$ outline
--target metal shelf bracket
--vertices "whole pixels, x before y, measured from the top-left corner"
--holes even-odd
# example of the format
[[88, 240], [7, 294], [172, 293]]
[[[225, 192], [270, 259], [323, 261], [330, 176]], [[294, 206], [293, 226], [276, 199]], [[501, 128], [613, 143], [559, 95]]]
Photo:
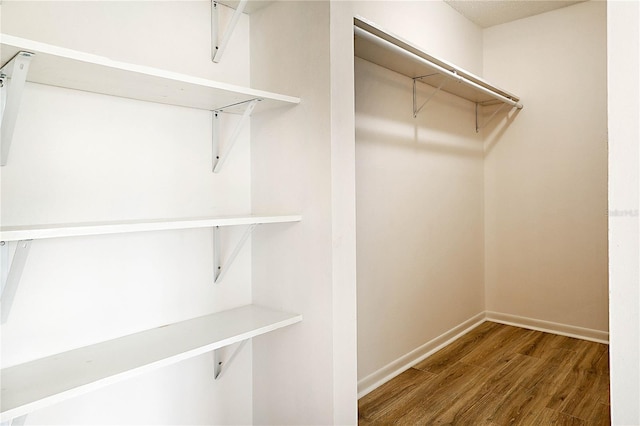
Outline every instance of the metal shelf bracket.
[[212, 22], [211, 29], [211, 37], [212, 59], [213, 62], [218, 63], [220, 60], [238, 21], [243, 12], [248, 0], [240, 0], [238, 5], [233, 14], [229, 22], [221, 39], [219, 38], [220, 26], [218, 9], [220, 6], [217, 1], [213, 0], [211, 2], [211, 18]]
[[0, 72], [0, 80], [1, 102], [0, 108], [1, 122], [1, 133], [0, 166], [6, 165], [14, 131], [23, 90], [32, 56], [34, 56], [31, 52], [20, 51], [8, 62], [1, 67]]
[[479, 131], [485, 128], [488, 124], [505, 105], [507, 105], [506, 103], [502, 103], [499, 108], [496, 109], [489, 118], [485, 121], [484, 125], [480, 126], [479, 121], [479, 105], [477, 102], [475, 105], [475, 115], [476, 133], [479, 133]]
[[14, 418], [10, 420], [4, 421], [0, 424], [0, 426], [23, 426], [25, 423], [27, 417], [26, 413], [25, 415]]
[[[222, 361], [222, 355], [221, 353], [222, 349], [217, 349], [213, 351], [214, 363], [214, 379], [217, 380], [221, 377], [222, 374], [228, 367], [236, 357], [240, 351], [244, 348], [246, 344], [249, 339], [244, 339], [246, 340], [241, 341], [226, 361]], [[226, 368], [223, 370], [223, 366]]]
[[252, 224], [247, 227], [230, 255], [225, 262], [224, 267], [221, 261], [221, 255], [220, 230], [218, 226], [213, 228], [213, 233], [214, 247], [213, 251], [214, 265], [214, 283], [220, 283], [228, 271], [233, 262], [257, 225], [258, 224]]
[[418, 114], [424, 107], [444, 86], [448, 78], [443, 77], [440, 83], [436, 89], [430, 94], [420, 107], [417, 106], [417, 81], [421, 81], [421, 79], [429, 76], [422, 76], [420, 77], [416, 77], [412, 79], [413, 81], [413, 117], [416, 118]]
[[224, 112], [224, 110], [219, 110], [213, 111], [212, 140], [213, 164], [213, 172], [218, 173], [222, 168], [242, 129], [246, 124], [257, 103], [261, 100], [256, 98], [246, 102], [246, 106], [239, 121], [236, 125], [233, 131], [221, 150], [220, 145], [220, 113]]
[[32, 240], [24, 240], [18, 242], [13, 258], [10, 262], [9, 257], [9, 251], [8, 242], [4, 241], [0, 241], [0, 263], [1, 287], [0, 291], [1, 303], [1, 323], [5, 323], [9, 316], [11, 308], [20, 280], [27, 258]]

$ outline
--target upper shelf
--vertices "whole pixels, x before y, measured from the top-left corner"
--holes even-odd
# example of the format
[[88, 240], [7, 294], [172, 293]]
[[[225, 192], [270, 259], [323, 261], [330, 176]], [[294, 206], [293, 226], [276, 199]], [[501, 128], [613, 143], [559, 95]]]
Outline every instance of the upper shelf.
[[302, 216], [296, 215], [283, 215], [279, 216], [233, 216], [180, 219], [164, 219], [141, 221], [113, 221], [107, 222], [22, 226], [0, 228], [0, 241], [15, 241], [52, 238], [82, 236], [112, 234], [151, 231], [186, 229], [220, 226], [244, 225], [274, 223], [299, 222]]
[[299, 98], [234, 85], [150, 67], [122, 62], [99, 56], [9, 35], [1, 34], [1, 65], [6, 65], [19, 51], [25, 51], [35, 54], [30, 65], [27, 81], [61, 87], [139, 100], [207, 110], [232, 110], [232, 106], [244, 103], [254, 99], [262, 99], [255, 107], [255, 111], [291, 104], [299, 104]]
[[[243, 10], [245, 14], [251, 14], [269, 5], [274, 2], [271, 0], [260, 0], [258, 1], [248, 1], [246, 5]], [[218, 4], [219, 3], [229, 7], [233, 9], [237, 8], [240, 2], [239, 0], [218, 0]]]
[[301, 315], [277, 311], [253, 305], [242, 307], [141, 332], [3, 369], [1, 373], [2, 389], [1, 399], [2, 403], [0, 420], [4, 421], [27, 414], [32, 411], [90, 392], [116, 382], [227, 346], [302, 321]]
[[428, 54], [418, 47], [386, 31], [375, 24], [362, 18], [354, 18], [354, 25], [355, 36], [354, 45], [354, 51], [356, 56], [411, 78], [419, 80], [434, 87], [438, 87], [444, 79], [452, 80], [443, 86], [442, 90], [479, 104], [486, 105], [505, 103], [518, 108], [522, 108], [518, 97], [491, 84], [469, 72], [448, 62]]

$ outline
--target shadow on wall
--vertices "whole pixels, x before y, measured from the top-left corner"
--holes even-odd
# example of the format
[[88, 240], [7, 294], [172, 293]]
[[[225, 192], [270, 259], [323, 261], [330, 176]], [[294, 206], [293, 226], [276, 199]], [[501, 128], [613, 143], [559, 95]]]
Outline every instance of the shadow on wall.
[[[483, 133], [486, 137], [484, 143], [484, 156], [488, 155], [510, 127], [522, 110], [522, 109], [512, 108], [506, 112], [500, 112], [489, 122], [483, 130]], [[500, 108], [500, 105], [489, 107], [485, 107], [482, 113], [483, 119], [487, 120], [496, 108]]]
[[[391, 144], [411, 150], [418, 149], [437, 154], [475, 158], [482, 158], [484, 155], [480, 141], [476, 147], [469, 146], [457, 145], [447, 140], [450, 135], [442, 131], [442, 138], [438, 138], [437, 134], [430, 138], [426, 137], [420, 135], [421, 127], [415, 126], [415, 135], [411, 135], [400, 133], [394, 133], [391, 128], [386, 132], [372, 129], [365, 125], [360, 126], [356, 125], [356, 139], [359, 144], [367, 144], [369, 145], [382, 144], [386, 145]], [[434, 129], [429, 129], [429, 133], [435, 133]]]
[[356, 80], [356, 140], [358, 144], [376, 145], [392, 145], [398, 148], [468, 158], [483, 158], [484, 150], [482, 134], [475, 132], [475, 104], [441, 90], [431, 97], [436, 89], [429, 85], [418, 83], [416, 103], [419, 109], [426, 100], [429, 100], [414, 119], [413, 112], [413, 81], [409, 78], [356, 58], [355, 70]]

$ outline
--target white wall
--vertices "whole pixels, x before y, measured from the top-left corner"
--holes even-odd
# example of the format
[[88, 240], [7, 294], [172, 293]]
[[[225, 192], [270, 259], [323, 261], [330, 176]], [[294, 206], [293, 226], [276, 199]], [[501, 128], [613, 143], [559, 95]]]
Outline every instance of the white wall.
[[484, 78], [521, 96], [525, 108], [518, 113], [503, 114], [494, 120], [485, 132], [486, 153], [485, 166], [485, 206], [486, 306], [489, 311], [608, 332], [607, 198], [606, 2], [592, 1], [485, 29], [484, 34]]
[[[254, 339], [254, 421], [259, 424], [333, 424], [333, 306], [332, 197], [329, 34], [329, 2], [276, 2], [276, 3], [251, 15], [251, 84], [302, 97], [301, 104], [293, 108], [264, 113], [252, 117], [252, 204], [255, 211], [296, 211], [302, 214], [302, 222], [291, 226], [285, 232], [268, 230], [253, 239], [254, 252], [261, 252], [253, 260], [253, 296], [256, 303], [302, 313], [303, 322], [266, 338]], [[351, 406], [355, 410], [355, 397]]]
[[[363, 388], [379, 377], [388, 365], [482, 312], [484, 308], [483, 267], [483, 146], [481, 136], [475, 132], [475, 104], [444, 92], [438, 93], [414, 119], [412, 112], [412, 79], [356, 58], [355, 65], [356, 126], [358, 345], [358, 377]], [[436, 55], [478, 73], [482, 69], [481, 30], [442, 2], [359, 2], [355, 4], [356, 13]], [[433, 89], [420, 84], [419, 99], [425, 100]]]
[[640, 408], [638, 404], [640, 397], [640, 275], [639, 271], [640, 247], [640, 229], [638, 211], [640, 207], [640, 149], [640, 125], [638, 119], [640, 115], [640, 7], [638, 2], [609, 1], [607, 8], [608, 69], [609, 157], [609, 230], [610, 286], [610, 347], [611, 401], [612, 423], [616, 425], [640, 424]]
[[[211, 113], [87, 93], [27, 83], [8, 163], [2, 170], [2, 226], [129, 219], [172, 218], [243, 213], [251, 211], [249, 130], [245, 130], [221, 174], [211, 173]], [[221, 285], [212, 285], [212, 233], [207, 229], [34, 241], [8, 322], [2, 326], [2, 367], [6, 367], [59, 352], [251, 302], [251, 248], [246, 247]], [[213, 65], [209, 58], [209, 2], [3, 2], [2, 6], [2, 30], [6, 33], [91, 52], [117, 59], [249, 85], [249, 19], [243, 16], [221, 65]], [[252, 422], [251, 349], [247, 348], [220, 381], [214, 381], [212, 359], [210, 353], [29, 414], [26, 424], [182, 424], [248, 423]], [[225, 240], [238, 231], [225, 232]]]
[[333, 305], [333, 424], [356, 424], [358, 415], [357, 408], [357, 305], [356, 272], [356, 233], [355, 134], [355, 98], [354, 89], [353, 22], [350, 2], [332, 2], [330, 6], [331, 68], [331, 147], [332, 187]]

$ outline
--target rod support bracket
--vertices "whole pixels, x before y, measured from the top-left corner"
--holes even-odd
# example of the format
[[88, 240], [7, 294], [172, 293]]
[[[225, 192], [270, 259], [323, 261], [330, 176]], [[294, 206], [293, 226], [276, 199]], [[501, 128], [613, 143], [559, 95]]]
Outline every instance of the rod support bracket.
[[425, 76], [418, 77], [412, 78], [413, 82], [413, 117], [416, 118], [419, 113], [427, 104], [444, 86], [446, 83], [447, 79], [444, 75], [438, 86], [432, 92], [422, 104], [419, 108], [417, 105], [417, 82], [422, 80]]
[[485, 122], [483, 125], [480, 125], [479, 118], [479, 108], [480, 104], [479, 103], [475, 103], [475, 127], [476, 133], [479, 133], [479, 131], [485, 128], [491, 120], [495, 117], [497, 113], [503, 109], [507, 104], [506, 103], [502, 103], [492, 114]]

